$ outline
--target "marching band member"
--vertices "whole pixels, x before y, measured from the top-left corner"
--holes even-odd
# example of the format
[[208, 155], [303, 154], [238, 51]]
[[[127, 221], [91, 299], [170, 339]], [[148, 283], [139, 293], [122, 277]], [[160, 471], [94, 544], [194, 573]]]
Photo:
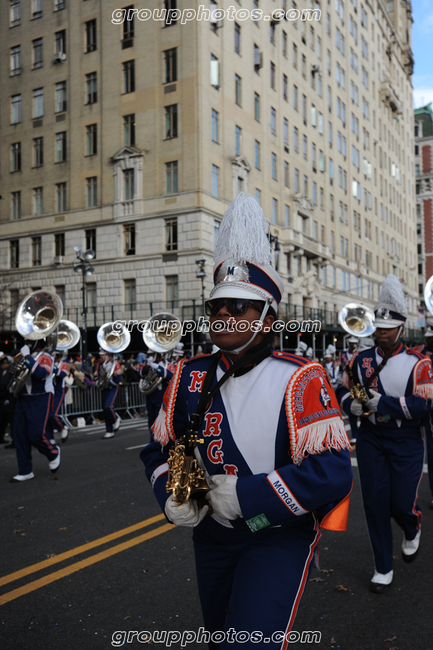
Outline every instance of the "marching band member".
[[[344, 530], [352, 478], [349, 445], [334, 392], [321, 365], [288, 353], [272, 351], [272, 327], [283, 292], [282, 280], [271, 265], [272, 253], [266, 234], [262, 210], [252, 196], [241, 193], [229, 207], [221, 224], [215, 255], [214, 286], [205, 308], [210, 319], [212, 342], [222, 351], [183, 361], [178, 365], [153, 428], [156, 440], [143, 449], [141, 456], [156, 496], [168, 519], [175, 524], [193, 528], [198, 585], [206, 630], [261, 630], [263, 644], [251, 641], [241, 644], [248, 650], [258, 647], [283, 648], [288, 643], [272, 635], [278, 629], [290, 633], [319, 541], [320, 527]], [[191, 498], [180, 506], [166, 491], [168, 453], [173, 441], [187, 433], [191, 416], [199, 412], [203, 418], [198, 428], [198, 437], [204, 440], [195, 450], [210, 487], [207, 497], [212, 510]], [[210, 648], [230, 648], [232, 644], [212, 642]]]
[[347, 348], [340, 353], [340, 366], [343, 371], [345, 366], [351, 361], [358, 348], [359, 342], [358, 338], [354, 336], [349, 336], [346, 340]]
[[114, 404], [117, 394], [122, 372], [120, 365], [116, 359], [111, 357], [106, 351], [101, 348], [99, 353], [100, 359], [96, 372], [98, 379], [101, 380], [111, 372], [113, 363], [116, 365], [110, 379], [105, 382], [101, 392], [101, 398], [105, 423], [106, 431], [103, 438], [108, 439], [114, 437], [115, 433], [119, 428], [121, 423], [121, 419], [114, 409]]
[[30, 354], [29, 346], [25, 344], [20, 351], [25, 360], [25, 364], [29, 371], [25, 384], [21, 392], [18, 396], [14, 422], [13, 439], [15, 443], [19, 471], [17, 475], [12, 478], [11, 482], [21, 482], [33, 479], [31, 447], [33, 446], [48, 459], [51, 472], [56, 472], [60, 465], [60, 448], [52, 444], [47, 433], [47, 421], [51, 408], [54, 390], [52, 381], [54, 361], [48, 350], [42, 351], [37, 358]]
[[60, 356], [57, 352], [54, 356], [55, 361], [53, 369], [54, 385], [54, 396], [52, 410], [51, 410], [47, 425], [47, 429], [52, 440], [54, 437], [54, 430], [60, 431], [62, 444], [67, 441], [69, 434], [69, 430], [61, 419], [59, 415], [68, 387], [65, 381], [69, 374], [70, 370], [70, 364], [60, 358], [59, 363], [56, 365], [56, 359]]
[[339, 383], [340, 367], [337, 363], [335, 359], [336, 347], [330, 344], [325, 351], [324, 356], [323, 365], [328, 375], [331, 384], [334, 389], [335, 390]]
[[[164, 393], [167, 388], [169, 383], [173, 376], [174, 370], [174, 364], [166, 360], [163, 355], [156, 353], [154, 357], [149, 357], [140, 369], [140, 377], [145, 380], [152, 370], [158, 375], [160, 380], [153, 391], [146, 394], [146, 404], [148, 416], [148, 424], [151, 442], [153, 439], [152, 427], [157, 417], [163, 402]], [[178, 351], [179, 352], [182, 350], [178, 346], [184, 344], [177, 344]]]
[[[431, 411], [423, 420], [423, 427], [426, 447], [429, 485], [432, 496], [433, 497], [433, 415]], [[425, 345], [417, 346], [412, 349], [417, 351], [424, 356], [428, 357], [433, 364], [433, 330], [430, 325], [426, 330], [424, 335], [425, 337]], [[431, 499], [430, 508], [433, 509], [433, 498]]]
[[[433, 397], [433, 377], [430, 360], [404, 346], [402, 340], [407, 313], [404, 295], [399, 280], [393, 275], [388, 275], [380, 290], [379, 303], [375, 310], [375, 321], [377, 346], [360, 351], [351, 361], [353, 381], [368, 386], [369, 396], [366, 405], [370, 415], [360, 418], [360, 426], [357, 438], [357, 457], [365, 514], [375, 562], [375, 572], [369, 586], [373, 592], [382, 593], [393, 581], [392, 557], [392, 538], [391, 517], [403, 529], [402, 557], [405, 562], [413, 562], [419, 550], [421, 513], [417, 503], [417, 490], [423, 471], [424, 447], [421, 432], [421, 420], [430, 410]], [[350, 383], [346, 373], [342, 381], [347, 388], [341, 387], [338, 392], [344, 411], [362, 417], [363, 407], [360, 402], [352, 399], [347, 389]]]

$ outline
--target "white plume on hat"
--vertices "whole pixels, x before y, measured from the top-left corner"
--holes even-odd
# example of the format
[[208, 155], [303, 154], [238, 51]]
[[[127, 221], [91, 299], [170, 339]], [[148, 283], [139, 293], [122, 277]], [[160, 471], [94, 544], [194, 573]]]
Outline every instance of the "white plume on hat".
[[334, 345], [330, 344], [326, 349], [324, 355], [325, 357], [330, 356], [334, 356], [336, 349]]
[[229, 254], [231, 259], [237, 263], [248, 261], [260, 265], [272, 265], [272, 250], [266, 231], [270, 224], [265, 217], [262, 209], [252, 195], [241, 192], [229, 206], [224, 215], [219, 231], [214, 253], [215, 264], [217, 264]]
[[381, 287], [379, 295], [379, 301], [375, 309], [382, 307], [390, 309], [404, 316], [408, 316], [408, 311], [404, 294], [399, 280], [394, 274], [389, 274]]

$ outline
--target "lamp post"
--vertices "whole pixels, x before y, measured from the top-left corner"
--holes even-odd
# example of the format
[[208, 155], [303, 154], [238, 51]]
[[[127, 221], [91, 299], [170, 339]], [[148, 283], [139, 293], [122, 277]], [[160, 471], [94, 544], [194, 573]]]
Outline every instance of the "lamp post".
[[74, 249], [76, 253], [76, 258], [73, 265], [74, 272], [78, 273], [82, 273], [82, 317], [81, 356], [83, 361], [87, 359], [87, 310], [86, 301], [85, 278], [87, 276], [91, 276], [94, 272], [94, 268], [90, 265], [90, 260], [94, 259], [95, 255], [95, 251], [91, 249], [86, 250], [82, 255], [81, 247], [77, 246]]
[[273, 236], [270, 232], [269, 235], [269, 241], [272, 247], [273, 244], [274, 246], [275, 258], [275, 270], [278, 271], [279, 258], [280, 250], [281, 250], [278, 238], [278, 236]]
[[204, 317], [205, 311], [204, 288], [204, 279], [207, 277], [205, 271], [206, 260], [203, 258], [196, 259], [197, 269], [196, 277], [201, 279], [201, 289], [202, 309], [202, 313]]

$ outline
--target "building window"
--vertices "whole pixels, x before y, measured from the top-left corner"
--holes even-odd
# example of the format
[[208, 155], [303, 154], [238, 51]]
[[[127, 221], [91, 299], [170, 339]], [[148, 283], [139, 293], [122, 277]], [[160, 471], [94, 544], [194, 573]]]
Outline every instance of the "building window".
[[276, 224], [277, 223], [278, 211], [278, 203], [277, 199], [273, 198], [272, 201], [272, 223]]
[[60, 132], [56, 134], [56, 162], [62, 162], [66, 161], [67, 157], [67, 145], [66, 132]]
[[169, 139], [177, 137], [178, 133], [178, 117], [177, 104], [172, 105], [165, 107], [165, 123], [166, 127], [165, 132], [165, 139]]
[[218, 166], [214, 165], [212, 165], [212, 196], [217, 197], [218, 197], [219, 185], [219, 170]]
[[85, 244], [86, 250], [92, 249], [96, 255], [96, 229], [87, 229], [89, 230], [85, 230]]
[[275, 90], [276, 74], [276, 68], [274, 63], [272, 62], [270, 62], [270, 84], [271, 88]]
[[288, 79], [287, 75], [283, 74], [283, 97], [285, 101], [288, 101]]
[[298, 89], [296, 85], [294, 85], [293, 88], [293, 108], [296, 110], [298, 110]]
[[33, 40], [32, 45], [33, 43], [33, 68], [35, 69], [43, 67], [43, 38], [40, 38]]
[[165, 16], [165, 26], [168, 27], [174, 24], [176, 24], [178, 16], [177, 13], [177, 0], [164, 0], [164, 7], [166, 11]]
[[43, 165], [43, 137], [33, 138], [33, 167], [39, 167]]
[[135, 34], [134, 31], [134, 15], [133, 11], [134, 9], [133, 5], [123, 8], [125, 19], [123, 23], [123, 28], [122, 49], [126, 49], [133, 46], [132, 40]]
[[254, 116], [256, 121], [260, 122], [260, 96], [259, 94], [255, 92], [254, 95]]
[[31, 248], [32, 254], [32, 266], [40, 266], [41, 264], [41, 238], [42, 237], [38, 236], [32, 238]]
[[55, 256], [57, 257], [61, 256], [65, 256], [65, 234], [63, 233], [59, 233], [55, 234]]
[[10, 0], [10, 26], [13, 27], [20, 25], [21, 12], [20, 11], [20, 0]]
[[10, 75], [13, 76], [21, 74], [21, 46], [19, 45], [11, 48], [10, 53]]
[[275, 135], [276, 135], [276, 112], [275, 108], [271, 107], [270, 112], [270, 125], [271, 133]]
[[87, 177], [86, 180], [86, 206], [89, 208], [97, 206], [97, 177]]
[[63, 81], [56, 83], [56, 106], [55, 111], [56, 113], [63, 112], [67, 110], [67, 81]]
[[125, 255], [128, 256], [135, 255], [136, 251], [135, 236], [135, 224], [129, 225], [124, 225], [124, 235]]
[[173, 218], [165, 220], [166, 245], [166, 251], [178, 251], [178, 231], [177, 218]]
[[66, 182], [56, 183], [56, 212], [63, 212], [67, 210], [66, 203]]
[[255, 167], [256, 169], [260, 169], [260, 142], [256, 140], [255, 141]]
[[33, 91], [33, 118], [38, 118], [43, 117], [44, 113], [44, 93], [43, 88], [38, 88]]
[[[55, 294], [56, 292], [62, 302], [62, 304], [65, 304], [65, 285], [55, 285]], [[87, 302], [87, 306], [89, 306], [89, 302]], [[86, 287], [87, 289], [87, 284]]]
[[285, 187], [289, 188], [290, 186], [290, 181], [289, 164], [286, 160], [284, 163], [284, 181]]
[[97, 72], [94, 72], [86, 74], [86, 104], [89, 105], [97, 103]]
[[241, 149], [242, 129], [237, 124], [235, 127], [235, 152], [238, 157], [241, 153]]
[[257, 188], [255, 190], [255, 199], [259, 206], [260, 205], [261, 207], [261, 190]]
[[66, 0], [55, 0], [55, 11], [57, 11], [65, 9], [66, 5]]
[[97, 154], [97, 124], [86, 125], [86, 155], [90, 156]]
[[285, 227], [290, 227], [290, 206], [286, 204], [285, 205]]
[[39, 188], [34, 188], [33, 193], [33, 212], [34, 216], [39, 216], [43, 214], [43, 188], [41, 187], [37, 187]]
[[277, 156], [276, 154], [272, 152], [271, 155], [271, 171], [272, 179], [277, 180]]
[[123, 63], [123, 94], [131, 93], [135, 91], [135, 60], [131, 60]]
[[241, 78], [239, 75], [235, 74], [235, 103], [239, 106], [241, 106], [241, 102], [242, 98], [241, 93]]
[[135, 279], [129, 279], [124, 281], [125, 301], [125, 310], [132, 310], [136, 309], [136, 283]]
[[11, 214], [12, 220], [19, 220], [21, 217], [21, 193], [20, 191], [16, 191], [11, 193]]
[[20, 240], [16, 239], [14, 240], [10, 240], [10, 267], [13, 268], [19, 268], [19, 241]]
[[124, 137], [124, 146], [135, 146], [135, 114], [131, 114], [123, 117]]
[[85, 32], [86, 48], [86, 52], [91, 52], [97, 50], [97, 40], [96, 23], [96, 19], [85, 22]]
[[177, 48], [172, 48], [164, 51], [164, 83], [171, 83], [177, 81]]
[[21, 98], [21, 94], [11, 96], [11, 124], [16, 124], [21, 122], [22, 116], [22, 111], [21, 109], [22, 105]]
[[124, 183], [124, 201], [133, 201], [135, 192], [134, 173], [134, 168], [131, 169], [126, 169], [123, 171]]
[[21, 142], [11, 144], [11, 172], [21, 171]]
[[241, 26], [236, 23], [235, 22], [234, 29], [234, 49], [236, 53], [240, 54], [240, 42]]
[[166, 295], [168, 306], [169, 308], [173, 309], [177, 307], [178, 299], [178, 276], [166, 276]]
[[211, 127], [212, 141], [218, 143], [218, 112], [214, 109], [212, 109], [211, 114]]
[[173, 161], [165, 164], [166, 169], [166, 194], [174, 194], [178, 192], [178, 161]]
[[62, 30], [55, 33], [55, 48], [56, 54], [66, 54], [66, 30]]
[[94, 312], [97, 304], [97, 290], [96, 283], [88, 283], [88, 281], [85, 285], [87, 309]]

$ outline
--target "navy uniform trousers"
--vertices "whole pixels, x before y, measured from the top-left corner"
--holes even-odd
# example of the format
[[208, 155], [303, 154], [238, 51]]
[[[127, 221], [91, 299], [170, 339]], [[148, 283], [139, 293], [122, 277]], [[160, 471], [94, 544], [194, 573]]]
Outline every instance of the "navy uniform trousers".
[[59, 414], [66, 392], [66, 388], [61, 388], [57, 390], [55, 389], [52, 408], [48, 421], [48, 430], [51, 435], [53, 434], [54, 430], [61, 431], [65, 425], [60, 418]]
[[103, 390], [101, 394], [101, 398], [102, 402], [104, 418], [106, 427], [106, 432], [113, 432], [113, 425], [116, 421], [118, 416], [114, 409], [114, 402], [116, 398], [118, 390], [118, 386], [114, 386], [110, 385], [108, 388]]
[[362, 421], [357, 440], [357, 459], [366, 519], [377, 571], [384, 574], [392, 570], [392, 537], [391, 516], [402, 529], [407, 540], [411, 540], [416, 536], [421, 518], [421, 512], [416, 502], [418, 489], [423, 471], [424, 447], [420, 428], [377, 432], [379, 428]]
[[[286, 647], [283, 639], [292, 625], [311, 569], [315, 550], [321, 535], [313, 515], [309, 514], [286, 526], [266, 528], [251, 535], [250, 530], [225, 528], [208, 516], [193, 532], [198, 586], [204, 621], [205, 629], [211, 633], [209, 648], [224, 650], [235, 647], [241, 647], [247, 650], [259, 647], [278, 649]], [[258, 636], [251, 638], [245, 642], [238, 637], [239, 645], [229, 641], [217, 632], [227, 633], [233, 629], [238, 633], [244, 631], [261, 635], [262, 642], [258, 642]], [[278, 583], [274, 580], [278, 574]]]
[[32, 472], [32, 464], [31, 447], [33, 446], [51, 462], [56, 458], [59, 452], [57, 447], [51, 443], [46, 433], [47, 421], [49, 416], [52, 400], [52, 394], [50, 392], [41, 394], [23, 394], [18, 397], [15, 415], [13, 437], [15, 444], [19, 470], [19, 474], [24, 475], [28, 474]]

